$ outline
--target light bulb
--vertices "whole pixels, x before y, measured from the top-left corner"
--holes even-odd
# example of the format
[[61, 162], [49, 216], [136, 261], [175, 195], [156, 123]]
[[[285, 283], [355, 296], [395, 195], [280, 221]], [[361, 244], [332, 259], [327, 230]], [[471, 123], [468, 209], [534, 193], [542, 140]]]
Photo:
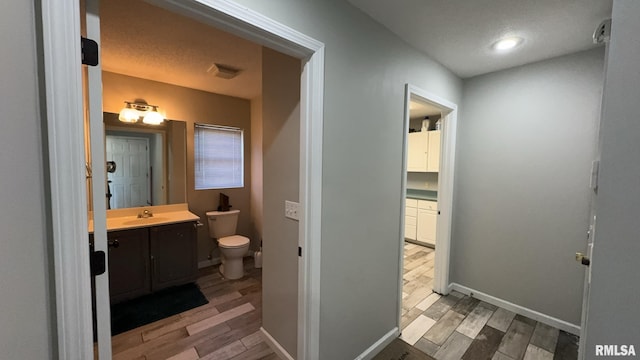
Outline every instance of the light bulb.
[[523, 39], [519, 37], [511, 37], [503, 39], [502, 39], [493, 44], [493, 49], [497, 51], [506, 51], [514, 48], [522, 43]]
[[143, 123], [153, 125], [157, 125], [161, 124], [164, 120], [163, 116], [155, 110], [152, 110], [147, 112], [143, 119]]
[[124, 108], [120, 111], [119, 116], [119, 120], [123, 122], [132, 123], [133, 123], [137, 122], [139, 118], [139, 114], [138, 111], [128, 106]]

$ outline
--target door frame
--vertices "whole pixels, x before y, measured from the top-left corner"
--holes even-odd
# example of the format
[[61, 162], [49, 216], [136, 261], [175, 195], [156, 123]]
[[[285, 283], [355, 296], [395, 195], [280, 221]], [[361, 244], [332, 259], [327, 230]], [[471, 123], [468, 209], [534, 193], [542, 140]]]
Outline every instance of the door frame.
[[398, 329], [401, 330], [403, 277], [404, 259], [404, 238], [405, 205], [407, 186], [407, 170], [408, 140], [410, 117], [410, 102], [412, 96], [416, 96], [425, 102], [429, 103], [442, 109], [443, 115], [443, 122], [441, 154], [441, 163], [438, 184], [438, 206], [439, 214], [436, 227], [436, 243], [438, 247], [435, 255], [433, 291], [440, 294], [445, 295], [449, 293], [449, 267], [453, 200], [453, 190], [455, 170], [455, 153], [457, 130], [457, 104], [431, 93], [411, 84], [405, 84], [405, 93], [403, 139], [402, 179], [400, 209], [399, 274], [398, 305]]
[[[54, 266], [53, 275], [55, 292], [57, 347], [58, 357], [62, 359], [93, 359], [91, 300], [87, 231], [87, 198], [85, 190], [85, 171], [82, 87], [80, 49], [79, 39], [80, 35], [79, 0], [61, 0], [54, 3], [43, 1], [39, 10], [42, 22], [38, 32], [43, 56], [42, 71], [43, 80], [42, 96], [44, 124], [46, 135], [48, 158], [44, 165], [49, 176], [50, 196], [47, 212], [51, 223]], [[303, 256], [299, 258], [298, 315], [298, 352], [296, 358], [319, 359], [319, 303], [321, 232], [322, 150], [324, 74], [324, 44], [312, 38], [232, 1], [226, 0], [153, 0], [154, 4], [195, 18], [206, 23], [302, 60], [300, 115], [300, 200], [299, 242]], [[285, 352], [284, 357], [293, 358]]]

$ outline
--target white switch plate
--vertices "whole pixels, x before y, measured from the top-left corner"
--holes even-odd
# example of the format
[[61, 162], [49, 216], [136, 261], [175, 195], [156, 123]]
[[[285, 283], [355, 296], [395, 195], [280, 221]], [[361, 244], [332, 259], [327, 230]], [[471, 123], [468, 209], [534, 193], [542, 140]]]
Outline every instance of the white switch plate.
[[288, 218], [295, 220], [299, 220], [299, 203], [291, 201], [285, 201], [285, 217]]

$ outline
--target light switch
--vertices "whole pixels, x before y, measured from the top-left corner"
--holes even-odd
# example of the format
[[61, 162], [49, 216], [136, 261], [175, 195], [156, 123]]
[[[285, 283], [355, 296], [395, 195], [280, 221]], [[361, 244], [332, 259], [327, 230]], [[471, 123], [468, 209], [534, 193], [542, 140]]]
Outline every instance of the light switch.
[[291, 201], [285, 201], [285, 217], [288, 218], [295, 220], [299, 220], [299, 203]]

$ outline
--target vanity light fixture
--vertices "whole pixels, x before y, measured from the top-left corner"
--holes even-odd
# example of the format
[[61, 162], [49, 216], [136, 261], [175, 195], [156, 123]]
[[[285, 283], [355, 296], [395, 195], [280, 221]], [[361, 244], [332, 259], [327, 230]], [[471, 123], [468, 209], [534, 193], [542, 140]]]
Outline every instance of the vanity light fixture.
[[493, 49], [498, 52], [504, 52], [512, 49], [522, 44], [523, 42], [523, 38], [517, 37], [509, 37], [496, 41], [492, 46]]
[[142, 118], [142, 122], [146, 124], [157, 125], [161, 124], [164, 120], [163, 115], [158, 112], [158, 105], [150, 105], [143, 101], [138, 100], [133, 102], [125, 101], [125, 107], [119, 112], [119, 120], [128, 123], [135, 123]]

